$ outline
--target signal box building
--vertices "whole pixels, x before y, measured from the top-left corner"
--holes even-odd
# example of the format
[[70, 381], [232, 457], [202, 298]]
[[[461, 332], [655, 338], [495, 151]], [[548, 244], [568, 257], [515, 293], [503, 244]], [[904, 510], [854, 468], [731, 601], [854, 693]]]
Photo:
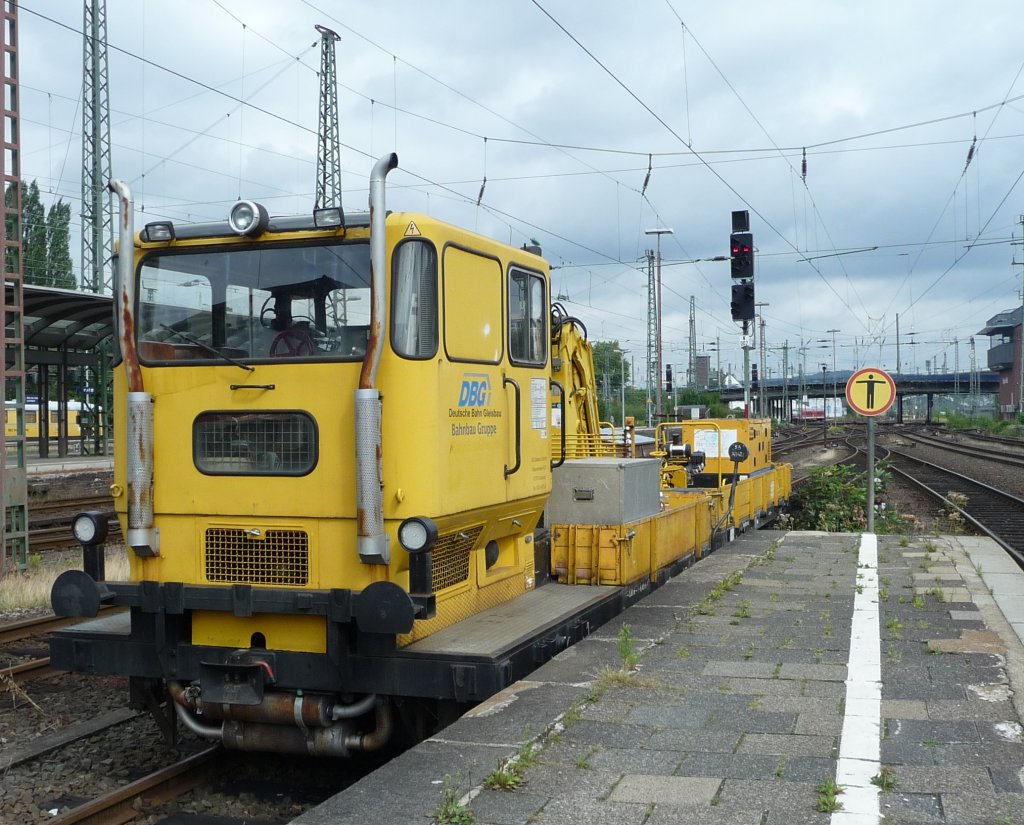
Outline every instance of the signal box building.
[[999, 313], [988, 320], [984, 328], [977, 334], [989, 336], [990, 342], [987, 359], [988, 369], [999, 374], [1000, 378], [998, 397], [1000, 417], [1006, 419], [1012, 418], [1022, 409], [1021, 400], [1021, 377], [1022, 306]]

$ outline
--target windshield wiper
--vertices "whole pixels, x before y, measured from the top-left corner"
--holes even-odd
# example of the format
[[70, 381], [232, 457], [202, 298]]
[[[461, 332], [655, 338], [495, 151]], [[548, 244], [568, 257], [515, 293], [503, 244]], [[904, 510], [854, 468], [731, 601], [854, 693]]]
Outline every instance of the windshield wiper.
[[191, 344], [195, 345], [218, 358], [249, 372], [255, 371], [255, 368], [224, 354], [215, 348], [183, 332], [165, 324], [160, 324], [161, 328]]

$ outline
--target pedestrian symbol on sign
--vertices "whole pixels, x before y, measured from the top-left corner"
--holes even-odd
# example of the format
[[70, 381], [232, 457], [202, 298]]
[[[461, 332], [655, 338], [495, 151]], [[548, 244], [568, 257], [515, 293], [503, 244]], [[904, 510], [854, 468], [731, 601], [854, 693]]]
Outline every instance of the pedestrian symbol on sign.
[[867, 416], [881, 415], [890, 408], [896, 397], [896, 389], [894, 381], [885, 371], [875, 368], [863, 368], [852, 375], [847, 383], [846, 394], [849, 405], [857, 413]]

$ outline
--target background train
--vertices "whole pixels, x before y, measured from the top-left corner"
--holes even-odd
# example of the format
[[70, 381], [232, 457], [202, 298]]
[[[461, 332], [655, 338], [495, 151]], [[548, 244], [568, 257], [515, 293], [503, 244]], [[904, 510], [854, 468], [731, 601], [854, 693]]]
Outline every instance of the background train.
[[[130, 608], [56, 632], [50, 641], [53, 667], [129, 677], [131, 705], [149, 710], [172, 740], [179, 724], [232, 748], [346, 755], [429, 734], [469, 707], [519, 679], [725, 540], [773, 519], [790, 495], [790, 466], [772, 463], [769, 422], [732, 420], [662, 423], [651, 458], [621, 458], [601, 431], [591, 348], [582, 324], [550, 300], [549, 266], [537, 248], [515, 248], [419, 214], [385, 211], [385, 179], [398, 157], [378, 160], [371, 175], [369, 215], [321, 209], [309, 216], [271, 218], [259, 203], [239, 201], [225, 222], [189, 225], [155, 222], [134, 236], [130, 191], [116, 181], [122, 214], [116, 282], [120, 359], [114, 373], [115, 461], [112, 495], [129, 551], [130, 582], [103, 581], [102, 570], [65, 571], [53, 586], [52, 603], [58, 615], [92, 617], [104, 603]], [[76, 519], [76, 534], [86, 545], [103, 541], [104, 521], [93, 513]]]
[[[60, 433], [60, 410], [57, 401], [49, 401], [48, 410], [44, 415], [39, 403], [26, 402], [24, 414], [24, 433], [27, 438], [38, 438], [40, 431], [40, 419], [45, 418], [48, 423], [48, 430], [50, 438], [57, 438]], [[66, 406], [67, 412], [67, 434], [69, 438], [76, 438], [82, 435], [80, 420], [83, 409], [82, 403], [78, 401], [68, 401]], [[5, 436], [13, 436], [17, 434], [16, 409], [13, 402], [5, 402]]]

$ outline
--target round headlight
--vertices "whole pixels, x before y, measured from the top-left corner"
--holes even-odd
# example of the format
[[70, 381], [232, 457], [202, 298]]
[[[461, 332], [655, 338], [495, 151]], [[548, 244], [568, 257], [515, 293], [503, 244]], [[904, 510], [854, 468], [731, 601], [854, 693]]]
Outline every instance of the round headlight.
[[252, 201], [239, 201], [231, 209], [228, 221], [232, 231], [238, 234], [252, 237], [261, 234], [267, 227], [269, 223], [269, 217], [267, 211], [262, 205]]
[[398, 530], [398, 536], [399, 542], [404, 549], [411, 553], [421, 552], [432, 547], [437, 537], [437, 527], [431, 519], [423, 517], [412, 517], [402, 522]]
[[107, 520], [104, 515], [96, 511], [88, 511], [79, 514], [72, 520], [72, 531], [76, 540], [84, 545], [96, 544], [105, 540], [107, 531]]

